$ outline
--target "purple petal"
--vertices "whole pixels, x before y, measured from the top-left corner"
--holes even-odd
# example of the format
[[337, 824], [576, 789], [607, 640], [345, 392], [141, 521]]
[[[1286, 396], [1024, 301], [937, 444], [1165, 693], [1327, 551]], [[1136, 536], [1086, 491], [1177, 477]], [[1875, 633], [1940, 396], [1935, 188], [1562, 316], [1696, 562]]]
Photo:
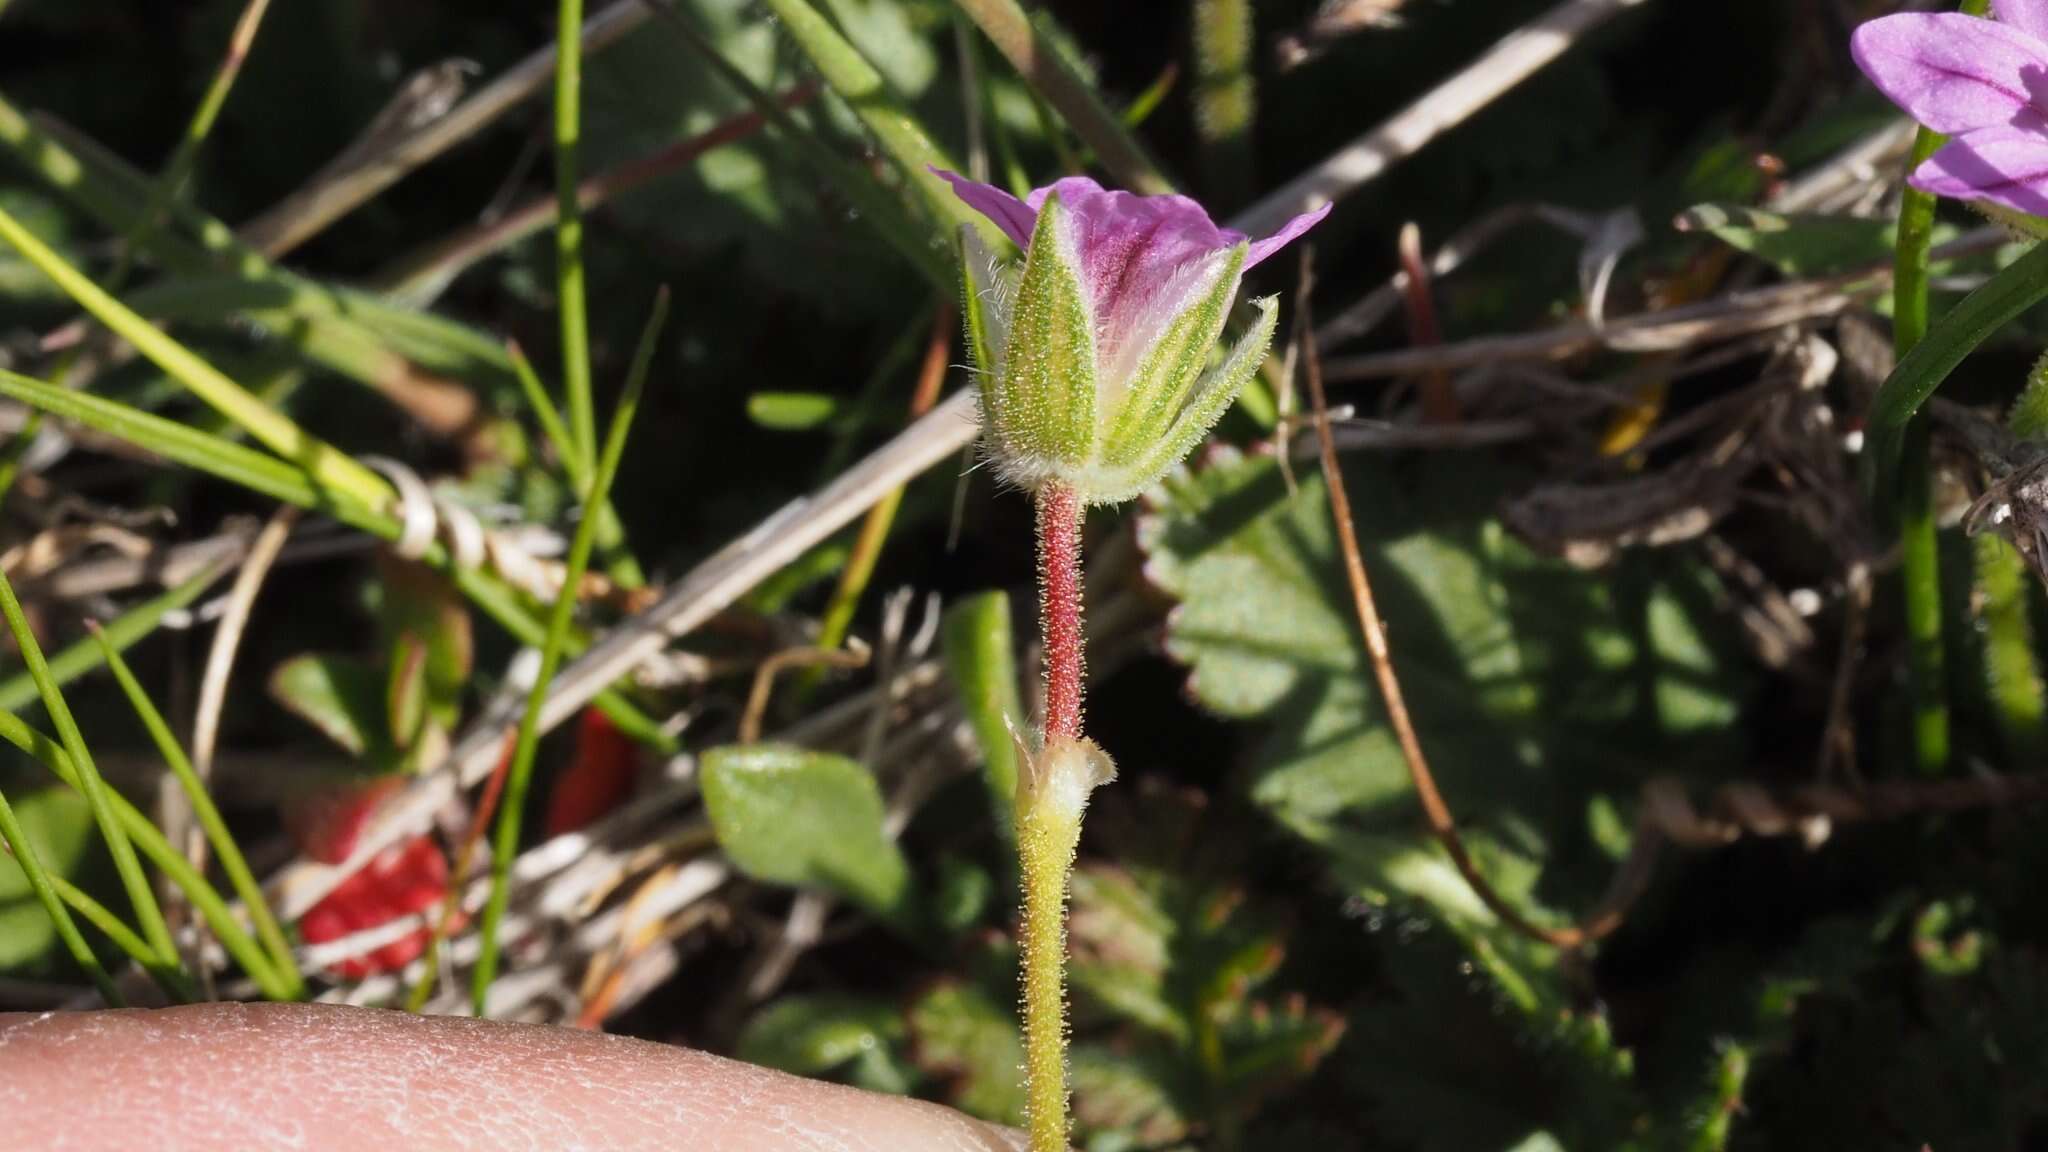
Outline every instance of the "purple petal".
[[2048, 45], [2017, 27], [1954, 13], [1903, 13], [1864, 23], [1852, 36], [1852, 53], [1859, 67], [1885, 95], [1928, 128], [1951, 134], [2036, 118], [2048, 104]]
[[1200, 204], [1183, 196], [1145, 196], [1103, 189], [1087, 177], [1069, 177], [1033, 192], [1027, 202], [1035, 209], [1056, 194], [1071, 226], [1071, 241], [1102, 349], [1121, 344], [1141, 327], [1140, 319], [1155, 311], [1154, 305], [1185, 290], [1185, 272], [1246, 240], [1241, 233], [1217, 228]]
[[1029, 248], [1029, 238], [1037, 218], [1038, 202], [1037, 198], [1028, 206], [1006, 191], [988, 184], [977, 182], [946, 170], [930, 166], [930, 171], [948, 182], [961, 200], [996, 224], [1020, 248]]
[[2048, 0], [1993, 0], [1992, 9], [2000, 22], [2043, 41], [2048, 41]]
[[1912, 174], [1910, 184], [1930, 194], [1965, 200], [1984, 200], [2034, 216], [2048, 216], [2048, 136], [2035, 129], [2000, 125], [1967, 133], [1946, 144]]
[[1269, 237], [1253, 242], [1250, 246], [1245, 266], [1247, 270], [1263, 261], [1306, 232], [1329, 214], [1334, 205], [1327, 203], [1309, 212], [1296, 216]]

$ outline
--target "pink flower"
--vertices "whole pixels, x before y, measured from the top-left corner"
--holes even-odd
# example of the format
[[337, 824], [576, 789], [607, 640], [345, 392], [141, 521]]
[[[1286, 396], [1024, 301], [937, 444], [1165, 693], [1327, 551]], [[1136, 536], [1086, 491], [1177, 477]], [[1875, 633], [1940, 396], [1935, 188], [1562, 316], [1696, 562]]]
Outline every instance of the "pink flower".
[[1053, 483], [1073, 488], [1089, 504], [1129, 500], [1160, 477], [1211, 428], [1261, 361], [1273, 335], [1275, 311], [1272, 301], [1259, 301], [1260, 319], [1219, 366], [1208, 366], [1243, 274], [1323, 219], [1328, 206], [1295, 218], [1273, 235], [1259, 240], [1217, 226], [1197, 202], [1182, 196], [1144, 196], [1104, 189], [1088, 178], [1067, 177], [1020, 200], [1003, 190], [941, 171], [962, 200], [991, 220], [1027, 253], [1022, 270], [999, 266], [968, 231], [968, 326], [982, 372], [983, 415], [990, 454], [1008, 479], [1033, 491]]
[[1926, 127], [1954, 137], [1910, 175], [1911, 185], [1934, 195], [1988, 202], [2031, 215], [2048, 216], [2048, 0], [1992, 0], [1996, 22], [1959, 14], [1903, 13], [1868, 22], [1857, 29], [1850, 45], [1858, 66], [1884, 94]]

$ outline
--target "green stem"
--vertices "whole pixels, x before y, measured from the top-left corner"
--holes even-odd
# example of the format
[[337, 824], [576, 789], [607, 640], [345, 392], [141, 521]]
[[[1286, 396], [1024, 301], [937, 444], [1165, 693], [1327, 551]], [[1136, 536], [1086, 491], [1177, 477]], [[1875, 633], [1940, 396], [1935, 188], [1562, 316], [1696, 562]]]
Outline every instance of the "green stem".
[[582, 0], [560, 0], [558, 11], [558, 41], [554, 93], [554, 141], [556, 153], [558, 300], [563, 360], [563, 383], [568, 402], [568, 423], [583, 462], [593, 461], [596, 451], [589, 348], [581, 207], [578, 195], [578, 148], [580, 136], [580, 82]]
[[[1908, 640], [1915, 757], [1920, 771], [1928, 776], [1945, 773], [1950, 753], [1950, 722], [1945, 682], [1937, 525], [1933, 506], [1930, 438], [1924, 421], [1908, 426], [1902, 442], [1896, 505], [1901, 552], [1901, 572]], [[1902, 360], [1923, 340], [1928, 328], [1928, 266], [1936, 203], [1934, 196], [1909, 186], [1903, 195], [1897, 232], [1893, 290], [1894, 340], [1896, 355]], [[1946, 139], [1923, 126], [1917, 133], [1906, 171], [1916, 170]], [[1963, 11], [1980, 16], [1989, 0], [1963, 0]]]
[[1067, 1147], [1067, 1082], [1065, 1018], [1065, 919], [1068, 888], [1088, 792], [1112, 774], [1098, 749], [1081, 737], [1084, 656], [1082, 623], [1081, 534], [1084, 512], [1077, 492], [1051, 484], [1037, 494], [1037, 521], [1042, 631], [1046, 668], [1045, 716], [1038, 749], [1021, 771], [1017, 802], [1017, 840], [1023, 904], [1020, 928], [1028, 1132], [1030, 1152], [1063, 1152]]
[[[195, 602], [228, 570], [228, 565], [215, 563], [158, 596], [133, 607], [99, 628], [100, 636], [83, 638], [48, 656], [48, 670], [55, 684], [62, 687], [99, 668], [105, 659], [104, 645], [123, 652], [156, 631], [166, 616]], [[16, 711], [38, 700], [40, 694], [34, 679], [24, 671], [0, 680], [0, 711]]]
[[[598, 517], [587, 513], [579, 523], [568, 554], [562, 590], [555, 601], [541, 649], [541, 664], [523, 713], [500, 804], [493, 842], [491, 891], [479, 928], [480, 949], [472, 980], [472, 1007], [479, 1018], [488, 1014], [488, 992], [497, 972], [499, 952], [497, 935], [509, 901], [510, 870], [518, 848], [523, 815], [537, 748], [541, 715], [551, 684], [559, 667], [577, 600], [577, 592], [594, 546]], [[605, 499], [614, 480], [648, 371], [658, 334], [667, 314], [668, 294], [665, 288], [656, 300], [589, 488], [583, 493], [585, 509], [592, 510]]]
[[[590, 463], [581, 457], [580, 451], [528, 359], [515, 343], [507, 348], [515, 374], [544, 434], [555, 448], [573, 489], [579, 492], [587, 489], [590, 476]], [[596, 546], [599, 555], [605, 559], [607, 572], [616, 585], [628, 589], [637, 589], [645, 585], [644, 573], [627, 545], [623, 525], [611, 501], [607, 499], [597, 507], [598, 524]]]
[[1027, 1116], [1030, 1152], [1063, 1152], [1067, 1147], [1067, 1088], [1065, 998], [1065, 918], [1070, 874], [1077, 851], [1081, 824], [1080, 813], [1055, 804], [1026, 801], [1019, 807], [1017, 833], [1023, 896], [1020, 931]]
[[268, 406], [175, 340], [119, 302], [49, 248], [4, 210], [0, 210], [0, 236], [94, 317], [131, 344], [149, 360], [218, 411], [232, 419], [258, 441], [329, 488], [369, 507], [382, 507], [394, 493], [377, 474], [302, 429], [288, 417]]

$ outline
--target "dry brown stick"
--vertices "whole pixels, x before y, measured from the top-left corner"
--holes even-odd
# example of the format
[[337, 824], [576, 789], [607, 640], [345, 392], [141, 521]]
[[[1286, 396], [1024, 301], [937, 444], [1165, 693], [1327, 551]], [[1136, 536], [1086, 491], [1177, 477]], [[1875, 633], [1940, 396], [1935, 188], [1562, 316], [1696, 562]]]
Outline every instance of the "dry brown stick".
[[841, 648], [795, 647], [779, 651], [765, 658], [757, 668], [738, 729], [737, 741], [743, 745], [759, 741], [763, 721], [775, 678], [785, 668], [797, 666], [824, 666], [846, 668], [860, 668], [868, 662], [869, 654], [864, 648]]

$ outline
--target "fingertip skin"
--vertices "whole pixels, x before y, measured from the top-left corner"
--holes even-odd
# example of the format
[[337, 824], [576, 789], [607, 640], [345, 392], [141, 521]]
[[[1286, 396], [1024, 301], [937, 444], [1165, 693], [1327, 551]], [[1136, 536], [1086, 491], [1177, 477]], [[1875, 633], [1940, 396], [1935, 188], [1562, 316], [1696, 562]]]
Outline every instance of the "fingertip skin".
[[689, 1050], [592, 1032], [326, 1005], [216, 1004], [156, 1010], [0, 1015], [0, 1129], [10, 1150], [243, 1149], [595, 1150], [725, 1152], [1010, 1152], [1020, 1146], [1010, 1135], [935, 1105], [815, 1082]]

